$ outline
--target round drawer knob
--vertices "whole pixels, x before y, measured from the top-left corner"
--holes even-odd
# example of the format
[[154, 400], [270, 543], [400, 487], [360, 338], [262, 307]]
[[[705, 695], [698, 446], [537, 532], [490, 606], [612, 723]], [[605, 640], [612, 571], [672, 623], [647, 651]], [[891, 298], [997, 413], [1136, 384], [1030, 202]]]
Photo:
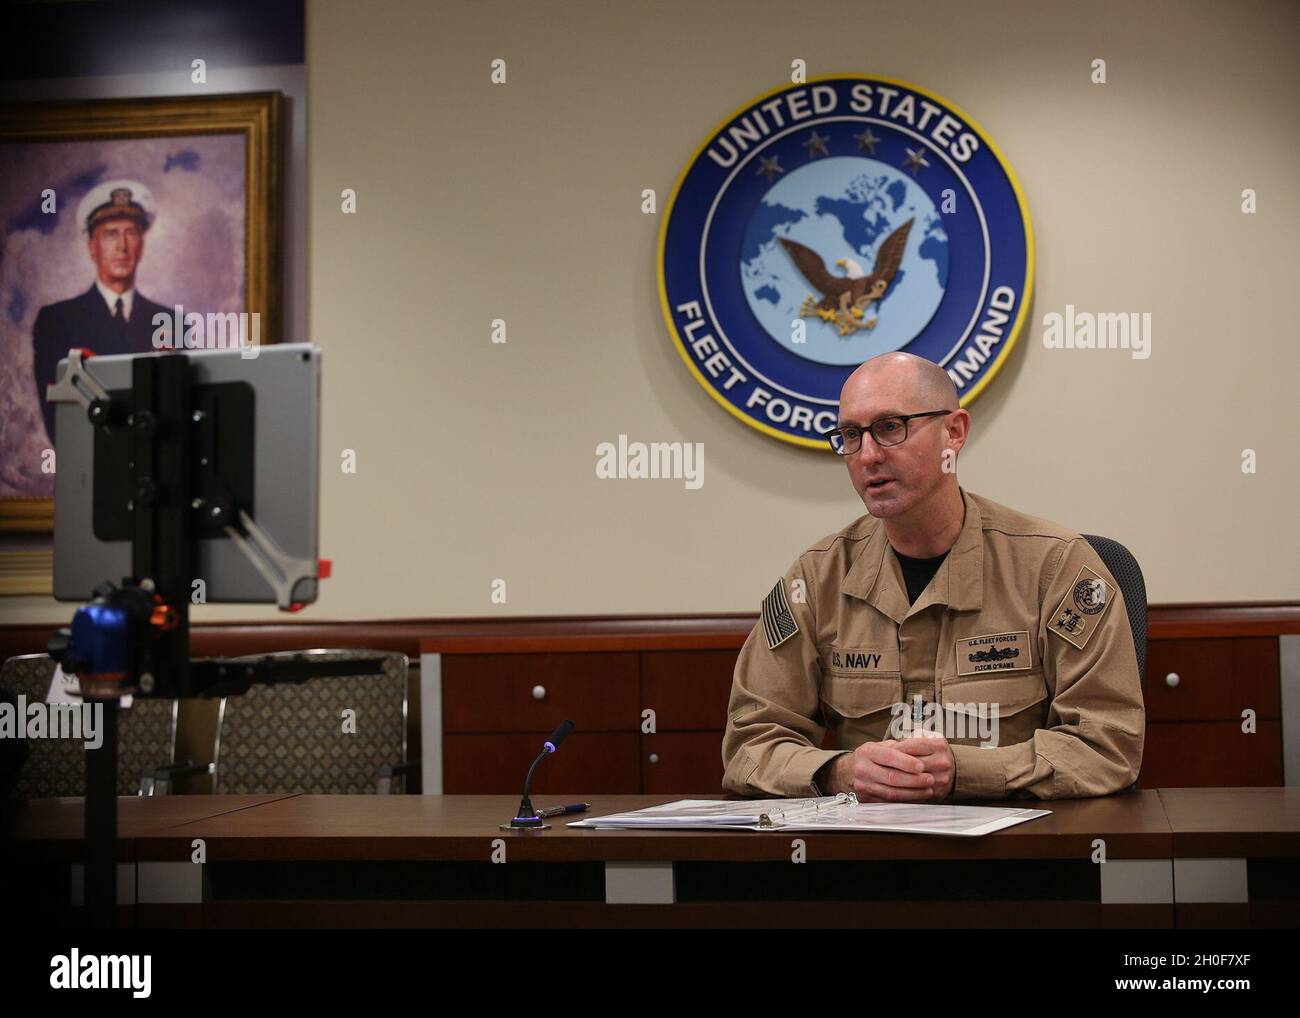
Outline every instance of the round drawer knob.
[[659, 755], [656, 753], [651, 753], [648, 758], [650, 763], [654, 764], [658, 763], [659, 759]]
[[1166, 675], [1165, 679], [1166, 685], [1170, 688], [1176, 688], [1182, 680], [1177, 672], [1171, 672]]
[[532, 690], [532, 695], [535, 700], [543, 700], [546, 695], [546, 690], [544, 686], [540, 685], [535, 685]]

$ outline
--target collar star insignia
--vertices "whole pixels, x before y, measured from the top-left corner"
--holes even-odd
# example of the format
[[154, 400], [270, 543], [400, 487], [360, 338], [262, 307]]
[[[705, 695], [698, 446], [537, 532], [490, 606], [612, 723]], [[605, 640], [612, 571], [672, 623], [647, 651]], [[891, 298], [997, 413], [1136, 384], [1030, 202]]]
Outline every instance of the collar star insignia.
[[830, 136], [820, 136], [815, 129], [811, 133], [809, 139], [802, 143], [804, 147], [809, 149], [811, 159], [820, 156], [828, 156], [829, 154], [826, 144]]
[[875, 155], [875, 145], [881, 141], [881, 139], [873, 135], [868, 125], [861, 134], [852, 136], [859, 142], [858, 152], [866, 151], [873, 156]]
[[931, 165], [925, 160], [922, 150], [914, 150], [907, 147], [907, 159], [904, 165], [905, 168], [911, 171], [914, 178], [920, 168], [927, 168]]
[[760, 157], [762, 164], [756, 172], [756, 175], [764, 175], [770, 183], [777, 175], [785, 172], [779, 165], [779, 156], [773, 156], [771, 157]]

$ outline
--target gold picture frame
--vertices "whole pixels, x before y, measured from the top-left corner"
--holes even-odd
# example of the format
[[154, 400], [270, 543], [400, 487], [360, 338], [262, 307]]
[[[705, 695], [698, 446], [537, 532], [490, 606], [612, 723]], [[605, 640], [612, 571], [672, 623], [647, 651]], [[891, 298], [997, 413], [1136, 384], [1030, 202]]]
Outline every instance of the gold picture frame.
[[[0, 104], [0, 146], [26, 143], [114, 141], [242, 134], [245, 155], [243, 292], [245, 309], [261, 311], [260, 343], [275, 343], [283, 339], [283, 211], [286, 108], [282, 92]], [[31, 540], [19, 550], [3, 535], [49, 534], [53, 528], [53, 498], [0, 495], [0, 593], [48, 593], [50, 583], [33, 582]]]

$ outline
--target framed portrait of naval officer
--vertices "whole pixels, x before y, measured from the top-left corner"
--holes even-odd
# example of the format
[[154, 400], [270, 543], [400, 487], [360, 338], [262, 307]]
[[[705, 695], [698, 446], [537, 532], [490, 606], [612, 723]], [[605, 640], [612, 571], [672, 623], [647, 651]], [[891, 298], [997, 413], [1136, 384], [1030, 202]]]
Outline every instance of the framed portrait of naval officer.
[[[234, 95], [0, 105], [0, 314], [0, 414], [6, 436], [0, 446], [0, 531], [42, 533], [52, 529], [53, 411], [44, 398], [59, 361], [73, 347], [109, 354], [275, 342], [281, 332], [281, 225], [283, 97], [277, 92]], [[3, 564], [0, 560], [0, 592], [6, 592]]]

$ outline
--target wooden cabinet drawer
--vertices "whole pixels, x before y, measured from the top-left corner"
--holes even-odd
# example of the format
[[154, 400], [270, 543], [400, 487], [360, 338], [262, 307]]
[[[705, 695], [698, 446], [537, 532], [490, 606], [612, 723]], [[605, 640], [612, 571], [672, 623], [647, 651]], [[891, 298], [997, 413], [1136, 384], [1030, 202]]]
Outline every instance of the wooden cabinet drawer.
[[[638, 732], [640, 721], [638, 655], [634, 653], [444, 655], [442, 662], [444, 732], [453, 733], [529, 732], [549, 733], [564, 719], [573, 719], [578, 733], [606, 731]], [[535, 686], [544, 690], [540, 699], [534, 696]]]
[[1233, 721], [1148, 723], [1146, 730], [1143, 761], [1138, 784], [1140, 788], [1282, 786], [1283, 766], [1281, 728], [1278, 721], [1260, 721], [1254, 734], [1242, 733], [1240, 719]]
[[[553, 796], [565, 794], [579, 797], [597, 793], [617, 793], [636, 794], [640, 789], [639, 735], [632, 733], [583, 733], [575, 731], [557, 752], [539, 764], [532, 786], [533, 795]], [[444, 738], [444, 794], [521, 794], [528, 767], [539, 754], [547, 734], [449, 735]], [[535, 799], [534, 806], [561, 804], [557, 802], [538, 803]]]
[[[1149, 721], [1240, 721], [1243, 709], [1253, 709], [1259, 719], [1280, 717], [1280, 679], [1278, 641], [1273, 637], [1260, 638], [1181, 639], [1152, 641], [1148, 649], [1144, 694]], [[1176, 685], [1170, 685], [1170, 674], [1177, 675]]]
[[642, 709], [654, 709], [657, 731], [719, 730], [725, 727], [727, 709], [738, 650], [706, 650], [702, 651], [668, 651], [646, 652], [642, 655]]
[[721, 751], [723, 731], [717, 730], [706, 732], [663, 732], [641, 736], [641, 757], [642, 791], [647, 794], [668, 794], [721, 796], [723, 771]]

